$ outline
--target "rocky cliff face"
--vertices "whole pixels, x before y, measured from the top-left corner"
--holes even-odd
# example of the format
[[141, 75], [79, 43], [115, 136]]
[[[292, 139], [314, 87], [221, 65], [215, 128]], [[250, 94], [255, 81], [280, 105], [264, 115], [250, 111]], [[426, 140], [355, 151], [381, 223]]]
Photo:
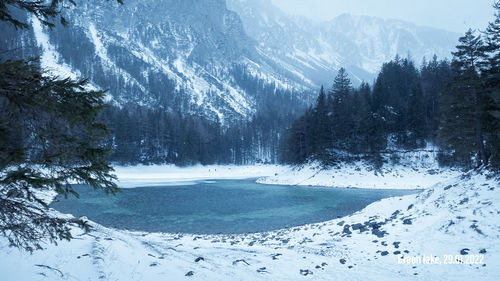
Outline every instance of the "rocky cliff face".
[[253, 41], [245, 35], [241, 22], [236, 14], [226, 9], [225, 2], [221, 0], [199, 1], [157, 0], [159, 1], [129, 1], [125, 4], [102, 3], [95, 7], [95, 1], [84, 2], [68, 13], [72, 23], [69, 28], [58, 27], [55, 31], [40, 30], [37, 32], [49, 34], [49, 41], [61, 55], [61, 60], [69, 64], [85, 76], [90, 77], [100, 87], [109, 88], [114, 100], [121, 104], [132, 102], [146, 105], [171, 107], [186, 112], [195, 112], [219, 119], [251, 115], [254, 110], [252, 96], [243, 91], [231, 78], [232, 68], [252, 56]]
[[36, 19], [27, 18], [33, 29], [19, 32], [4, 23], [0, 24], [1, 33], [7, 35], [0, 39], [0, 47], [14, 56], [40, 56], [42, 64], [50, 73], [61, 76], [88, 77], [96, 88], [109, 89], [110, 98], [116, 105], [137, 104], [200, 115], [223, 122], [250, 117], [255, 113], [258, 93], [249, 90], [252, 83], [287, 89], [317, 89], [320, 84], [330, 83], [339, 66], [347, 67], [355, 81], [371, 80], [382, 63], [394, 57], [398, 53], [405, 56], [409, 51], [415, 59], [436, 54], [443, 57], [455, 43], [454, 34], [414, 26], [410, 24], [363, 17], [342, 16], [330, 22], [319, 24], [301, 18], [288, 16], [266, 1], [228, 0], [229, 9], [225, 0], [154, 0], [150, 1], [128, 0], [122, 6], [113, 1], [84, 0], [65, 12], [71, 24], [67, 27], [58, 26], [51, 30], [43, 27]]
[[284, 67], [297, 70], [314, 84], [330, 83], [338, 68], [342, 66], [348, 70], [356, 83], [364, 80], [370, 83], [383, 64], [398, 55], [405, 57], [409, 55], [419, 63], [425, 56], [429, 59], [436, 55], [441, 58], [449, 57], [455, 45], [459, 35], [454, 33], [436, 29], [417, 26], [411, 23], [393, 20], [385, 20], [377, 18], [364, 16], [353, 16], [346, 14], [339, 16], [328, 22], [315, 22], [305, 18], [296, 16], [289, 16], [271, 4], [270, 0], [228, 0], [228, 7], [237, 12], [242, 19], [246, 32], [258, 42], [257, 49], [279, 63]]

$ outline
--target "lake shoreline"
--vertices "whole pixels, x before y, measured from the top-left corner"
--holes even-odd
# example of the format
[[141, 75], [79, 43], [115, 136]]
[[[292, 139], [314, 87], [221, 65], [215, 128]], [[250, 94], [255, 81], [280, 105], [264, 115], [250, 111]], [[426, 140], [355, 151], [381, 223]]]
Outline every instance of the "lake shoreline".
[[115, 166], [115, 171], [118, 178], [118, 185], [122, 188], [178, 184], [191, 184], [196, 181], [207, 180], [240, 179], [246, 179], [255, 178], [258, 183], [297, 186], [313, 186], [370, 189], [400, 189], [423, 190], [441, 182], [459, 175], [460, 171], [447, 168], [441, 168], [435, 164], [414, 166], [400, 165], [386, 165], [377, 171], [364, 162], [356, 162], [351, 164], [345, 164], [334, 167], [325, 168], [320, 163], [311, 163], [300, 166], [276, 165], [219, 165], [179, 167], [172, 165], [159, 165]]
[[49, 206], [62, 213], [72, 214], [76, 217], [85, 216], [92, 221], [107, 227], [126, 230], [154, 233], [178, 233], [202, 235], [219, 234], [231, 235], [269, 232], [332, 220], [337, 218], [349, 216], [382, 199], [417, 194], [416, 190], [403, 190], [340, 188], [273, 185], [264, 185], [249, 179], [226, 179], [210, 181], [200, 180], [188, 185], [183, 182], [179, 185], [173, 184], [165, 186], [148, 186], [124, 189], [114, 196], [109, 196], [102, 192], [96, 191], [84, 186], [76, 186], [75, 191], [79, 193], [79, 198], [70, 197], [66, 199], [56, 200]]
[[[432, 186], [419, 194], [383, 199], [350, 216], [323, 222], [269, 232], [237, 235], [201, 235], [131, 232], [107, 228], [91, 222], [95, 229], [89, 234], [83, 234], [79, 229], [74, 229], [74, 236], [78, 238], [69, 242], [61, 241], [58, 246], [47, 245], [45, 250], [35, 252], [31, 255], [9, 247], [5, 239], [0, 239], [0, 270], [7, 276], [16, 276], [16, 280], [39, 280], [42, 275], [51, 280], [66, 280], [70, 277], [74, 280], [157, 280], [162, 279], [179, 280], [232, 280], [236, 275], [239, 280], [298, 280], [307, 275], [315, 280], [405, 280], [411, 278], [419, 278], [425, 280], [467, 280], [466, 276], [474, 276], [479, 280], [494, 280], [500, 273], [500, 262], [498, 206], [500, 199], [497, 189], [500, 183], [499, 176], [485, 171], [473, 171]], [[400, 254], [410, 257], [460, 255], [461, 253], [484, 256], [482, 264], [429, 265], [419, 264], [398, 264]]]

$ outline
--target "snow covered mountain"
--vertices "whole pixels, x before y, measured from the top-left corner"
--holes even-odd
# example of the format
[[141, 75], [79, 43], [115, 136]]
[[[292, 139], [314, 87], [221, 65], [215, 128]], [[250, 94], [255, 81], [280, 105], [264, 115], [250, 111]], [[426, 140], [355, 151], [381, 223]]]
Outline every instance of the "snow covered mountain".
[[[441, 57], [447, 56], [458, 36], [452, 33], [426, 28], [417, 27], [408, 23], [345, 15], [325, 23], [315, 23], [303, 18], [288, 16], [265, 0], [227, 0], [193, 0], [154, 0], [150, 1], [128, 0], [122, 5], [109, 1], [82, 0], [76, 7], [64, 11], [71, 24], [67, 27], [57, 26], [50, 31], [33, 18], [25, 19], [32, 24], [33, 30], [19, 32], [2, 22], [0, 29], [6, 36], [0, 40], [0, 49], [7, 50], [21, 49], [23, 55], [40, 55], [42, 64], [49, 72], [59, 76], [88, 77], [96, 88], [108, 89], [113, 102], [119, 105], [136, 104], [199, 115], [223, 122], [251, 117], [257, 110], [258, 89], [263, 85], [285, 89], [318, 89], [320, 84], [329, 84], [340, 66], [345, 66], [356, 80], [371, 81], [380, 66], [397, 54], [406, 55], [409, 51], [415, 59], [435, 54]], [[309, 100], [309, 95], [305, 94], [298, 99]]]
[[77, 6], [64, 12], [70, 23], [69, 27], [57, 26], [51, 30], [43, 27], [36, 18], [25, 19], [32, 23], [33, 29], [22, 33], [3, 25], [1, 33], [10, 35], [0, 40], [2, 49], [11, 50], [19, 47], [23, 49], [39, 49], [29, 54], [41, 56], [41, 65], [51, 73], [59, 76], [88, 77], [97, 88], [109, 89], [114, 102], [120, 105], [137, 104], [202, 115], [213, 120], [223, 121], [251, 117], [256, 110], [255, 94], [242, 88], [245, 84], [270, 84], [283, 89], [304, 87], [294, 73], [288, 73], [257, 52], [254, 40], [247, 36], [238, 14], [227, 9], [225, 0], [209, 0], [205, 1], [185, 0], [127, 1], [123, 6], [114, 2], [88, 0], [78, 2]]
[[[179, 1], [173, 0], [144, 2], [131, 0], [122, 5], [104, 2], [96, 4], [96, 1], [83, 1], [66, 16], [72, 20], [70, 28], [58, 27], [52, 33], [45, 30], [33, 19], [33, 24], [37, 44], [43, 47], [42, 64], [48, 61], [43, 59], [50, 56], [43, 46], [52, 44], [59, 56], [58, 63], [67, 63], [85, 77], [91, 77], [93, 82], [100, 87], [109, 88], [114, 100], [119, 104], [131, 103], [157, 107], [166, 107], [185, 112], [197, 112], [215, 119], [219, 119], [251, 115], [255, 109], [253, 97], [239, 88], [232, 75], [237, 65], [253, 58], [252, 40], [245, 35], [239, 17], [233, 12], [226, 10], [224, 0], [196, 1]], [[75, 55], [75, 48], [79, 51]]]
[[449, 57], [455, 45], [459, 35], [455, 33], [426, 27], [421, 27], [407, 22], [363, 16], [341, 15], [328, 22], [316, 22], [303, 17], [288, 15], [272, 4], [270, 0], [227, 0], [229, 8], [237, 12], [241, 17], [246, 32], [259, 43], [257, 48], [258, 52], [272, 59], [285, 68], [294, 69], [302, 75], [304, 81], [316, 85], [331, 82], [338, 68], [344, 67], [349, 71], [356, 82], [365, 81], [370, 82], [383, 64], [398, 55], [405, 57], [409, 55], [419, 63], [424, 57], [429, 59], [436, 55], [440, 58]]

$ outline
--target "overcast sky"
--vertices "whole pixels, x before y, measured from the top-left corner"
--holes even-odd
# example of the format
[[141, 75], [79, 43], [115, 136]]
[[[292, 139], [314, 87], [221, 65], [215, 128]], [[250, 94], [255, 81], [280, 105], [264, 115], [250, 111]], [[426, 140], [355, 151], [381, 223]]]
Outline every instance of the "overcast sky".
[[418, 25], [422, 25], [440, 28], [461, 33], [465, 32], [468, 28], [483, 29], [487, 26], [487, 23], [493, 19], [493, 0], [272, 0], [272, 2], [286, 12], [293, 14], [297, 14], [320, 20], [327, 20], [344, 13], [348, 13], [356, 15], [366, 15], [379, 17], [389, 19], [399, 19], [409, 21]]

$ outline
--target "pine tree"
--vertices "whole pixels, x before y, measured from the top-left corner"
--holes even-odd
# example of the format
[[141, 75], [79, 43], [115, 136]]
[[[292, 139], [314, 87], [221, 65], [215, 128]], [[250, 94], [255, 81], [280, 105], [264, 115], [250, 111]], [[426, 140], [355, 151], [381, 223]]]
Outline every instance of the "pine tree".
[[491, 153], [491, 162], [496, 168], [500, 167], [500, 1], [496, 1], [494, 4], [495, 12], [495, 20], [489, 24], [485, 32], [486, 43], [485, 50], [487, 56], [487, 60], [483, 65], [482, 69], [485, 82], [486, 98], [486, 112], [487, 110], [485, 134], [488, 134], [488, 139], [489, 149]]
[[353, 90], [351, 82], [345, 69], [340, 67], [338, 74], [335, 78], [330, 95], [330, 99], [332, 115], [331, 124], [332, 122], [332, 138], [336, 149], [346, 150], [349, 142], [348, 138], [350, 134], [349, 132], [352, 127], [351, 121], [352, 119], [352, 112], [348, 109], [351, 101], [351, 95]]
[[322, 85], [314, 110], [312, 125], [313, 132], [311, 137], [314, 143], [313, 145], [314, 155], [315, 153], [318, 159], [325, 162], [329, 159], [329, 155], [328, 151], [331, 147], [331, 136], [329, 120], [329, 112], [326, 94]]
[[440, 114], [439, 101], [441, 93], [445, 86], [449, 81], [451, 77], [450, 63], [447, 60], [439, 61], [435, 55], [432, 60], [427, 63], [422, 65], [421, 74], [421, 82], [422, 92], [424, 96], [424, 103], [426, 114], [426, 127], [425, 131], [430, 140], [434, 142], [436, 141], [436, 137], [439, 129], [439, 119]]
[[453, 73], [453, 77], [451, 82], [445, 89], [441, 98], [442, 119], [440, 135], [440, 139], [444, 142], [446, 148], [452, 151], [454, 155], [466, 162], [474, 155], [478, 166], [485, 165], [488, 163], [488, 157], [485, 146], [484, 121], [484, 108], [485, 104], [484, 95], [479, 74], [479, 68], [484, 57], [484, 52], [483, 43], [479, 35], [477, 37], [471, 29], [464, 36], [459, 39], [460, 44], [456, 47], [457, 51], [453, 53], [452, 69]]
[[85, 91], [86, 80], [74, 81], [67, 79], [53, 79], [44, 74], [36, 60], [30, 61], [8, 61], [0, 65], [0, 144], [0, 232], [7, 236], [11, 244], [30, 251], [41, 248], [40, 241], [46, 239], [53, 243], [60, 239], [71, 239], [71, 234], [67, 225], [71, 223], [87, 228], [86, 224], [80, 220], [58, 218], [47, 214], [47, 204], [38, 197], [36, 190], [54, 190], [62, 195], [76, 194], [72, 187], [74, 183], [85, 184], [112, 193], [118, 190], [111, 174], [112, 169], [106, 159], [107, 151], [100, 142], [107, 134], [105, 126], [97, 121], [98, 113], [104, 106], [104, 91]]
[[[85, 184], [112, 194], [118, 191], [110, 165], [106, 159], [108, 152], [102, 141], [107, 135], [106, 127], [98, 121], [98, 114], [105, 105], [105, 91], [88, 91], [86, 79], [78, 81], [50, 77], [41, 68], [37, 59], [12, 61], [0, 59], [0, 232], [7, 237], [11, 245], [30, 251], [42, 248], [41, 243], [47, 241], [54, 243], [63, 239], [72, 239], [70, 225], [76, 225], [87, 231], [90, 227], [83, 220], [62, 218], [49, 214], [47, 203], [40, 198], [37, 191], [53, 190], [62, 195], [76, 194], [72, 187], [74, 183]], [[10, 22], [17, 28], [28, 28], [27, 24], [20, 21], [11, 15], [12, 8], [17, 8], [38, 17], [45, 26], [54, 26], [52, 20], [58, 16], [61, 8], [65, 1], [58, 0], [46, 1], [32, 1], [11, 0], [0, 2], [0, 21]], [[65, 19], [60, 17], [62, 24], [66, 23]]]
[[397, 56], [390, 62], [383, 65], [381, 71], [377, 77], [373, 90], [372, 109], [384, 122], [384, 126], [386, 129], [387, 138], [391, 137], [391, 143], [408, 148], [411, 148], [408, 143], [410, 126], [408, 117], [409, 103], [410, 98], [409, 96], [412, 91], [412, 87], [417, 87], [420, 82], [419, 74], [412, 61], [408, 59], [402, 59]]
[[407, 114], [405, 115], [407, 119], [407, 130], [409, 134], [407, 144], [411, 148], [418, 148], [424, 146], [425, 142], [426, 132], [426, 115], [423, 95], [421, 87], [419, 81], [415, 81], [411, 87], [409, 96]]

